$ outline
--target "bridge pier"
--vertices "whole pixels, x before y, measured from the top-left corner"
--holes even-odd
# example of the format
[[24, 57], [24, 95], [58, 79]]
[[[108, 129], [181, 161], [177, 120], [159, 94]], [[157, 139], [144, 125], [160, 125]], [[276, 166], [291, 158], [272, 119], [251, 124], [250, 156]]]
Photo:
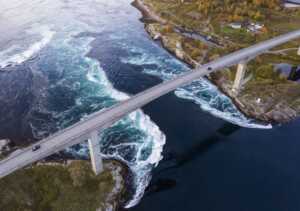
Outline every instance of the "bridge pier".
[[242, 62], [238, 64], [237, 70], [234, 82], [232, 89], [232, 92], [237, 95], [239, 92], [243, 83], [243, 80], [245, 76], [247, 68], [247, 66], [246, 62]]
[[103, 170], [103, 162], [100, 149], [99, 142], [98, 133], [97, 131], [93, 131], [90, 135], [90, 137], [88, 141], [89, 148], [90, 154], [90, 156], [92, 167], [93, 170], [96, 175], [100, 174]]

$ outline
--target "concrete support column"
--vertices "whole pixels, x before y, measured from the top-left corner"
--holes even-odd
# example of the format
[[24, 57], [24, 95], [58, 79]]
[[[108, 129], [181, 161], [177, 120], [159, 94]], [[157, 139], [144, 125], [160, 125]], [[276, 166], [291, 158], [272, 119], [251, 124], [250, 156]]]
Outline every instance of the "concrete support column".
[[297, 53], [298, 56], [300, 56], [300, 48], [299, 46]]
[[98, 133], [97, 131], [93, 131], [90, 135], [90, 137], [88, 141], [89, 146], [90, 156], [91, 161], [93, 170], [97, 176], [99, 174], [103, 171], [103, 162], [100, 150]]
[[236, 94], [238, 94], [240, 90], [243, 83], [243, 80], [245, 76], [246, 72], [246, 68], [247, 66], [246, 62], [242, 62], [238, 64], [237, 70], [234, 82], [232, 89], [232, 91]]

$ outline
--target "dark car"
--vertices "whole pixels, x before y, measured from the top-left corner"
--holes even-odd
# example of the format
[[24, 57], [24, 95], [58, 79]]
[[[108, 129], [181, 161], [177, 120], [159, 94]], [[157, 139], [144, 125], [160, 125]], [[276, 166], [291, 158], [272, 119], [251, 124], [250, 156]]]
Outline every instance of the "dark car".
[[36, 145], [32, 147], [32, 151], [34, 152], [40, 149], [42, 147], [40, 145]]

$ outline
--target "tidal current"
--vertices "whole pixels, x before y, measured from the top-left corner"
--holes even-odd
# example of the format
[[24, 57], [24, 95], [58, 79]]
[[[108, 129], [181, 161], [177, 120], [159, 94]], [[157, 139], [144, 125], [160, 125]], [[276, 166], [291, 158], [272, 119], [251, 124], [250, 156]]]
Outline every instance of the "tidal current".
[[[8, 3], [0, 0], [0, 31], [8, 33], [0, 35], [0, 81], [9, 91], [2, 91], [0, 97], [2, 106], [0, 120], [1, 125], [0, 138], [9, 138], [19, 143], [26, 140], [37, 140], [78, 121], [93, 112], [106, 108], [156, 84], [191, 70], [187, 66], [176, 59], [151, 40], [144, 31], [143, 24], [139, 21], [140, 13], [130, 5], [130, 0], [109, 1], [105, 0], [70, 1], [66, 0], [13, 0]], [[270, 125], [262, 125], [243, 116], [230, 100], [213, 85], [205, 79], [198, 79], [191, 84], [181, 88], [144, 108], [129, 115], [101, 133], [99, 141], [103, 156], [120, 160], [127, 164], [132, 174], [131, 184], [132, 190], [125, 207], [130, 208], [140, 201], [150, 181], [153, 173], [164, 167], [165, 161], [160, 167], [155, 168], [164, 157], [167, 166], [176, 167], [183, 160], [178, 158], [193, 146], [195, 139], [206, 137], [220, 126], [222, 133], [231, 134], [241, 127], [249, 128], [270, 129]], [[88, 158], [88, 150], [85, 143], [65, 151], [76, 157]], [[153, 185], [146, 192], [153, 192]], [[4, 107], [14, 111], [8, 112]], [[181, 148], [182, 142], [186, 145]], [[172, 182], [166, 183], [172, 186]]]

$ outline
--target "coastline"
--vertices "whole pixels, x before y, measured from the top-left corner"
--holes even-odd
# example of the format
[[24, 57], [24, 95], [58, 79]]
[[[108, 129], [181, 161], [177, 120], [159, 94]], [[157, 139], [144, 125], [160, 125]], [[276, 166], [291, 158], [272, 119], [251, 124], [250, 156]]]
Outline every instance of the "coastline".
[[[101, 174], [96, 175], [92, 172], [90, 163], [87, 160], [58, 159], [54, 160], [47, 160], [38, 162], [12, 174], [11, 176], [5, 177], [0, 185], [3, 186], [5, 182], [18, 178], [25, 183], [29, 183], [36, 184], [36, 180], [40, 181], [48, 185], [52, 184], [51, 180], [48, 180], [41, 177], [48, 177], [49, 174], [53, 176], [66, 175], [57, 178], [57, 183], [62, 182], [68, 177], [70, 181], [63, 183], [68, 183], [67, 189], [63, 184], [62, 191], [74, 189], [76, 197], [82, 191], [87, 194], [86, 201], [84, 196], [80, 199], [85, 201], [84, 203], [88, 203], [92, 196], [97, 198], [97, 195], [93, 196], [97, 191], [99, 195], [98, 199], [89, 206], [94, 207], [98, 207], [95, 211], [101, 211], [106, 210], [115, 211], [119, 209], [124, 202], [124, 198], [126, 191], [126, 177], [128, 169], [124, 164], [116, 160], [104, 160], [104, 170]], [[49, 201], [49, 206], [58, 206], [59, 202], [64, 200], [64, 198], [57, 197], [56, 200], [54, 197], [52, 202]], [[17, 193], [21, 204], [18, 206], [23, 206], [22, 204], [27, 196]], [[43, 197], [47, 198], [51, 191], [47, 189], [41, 192], [42, 196]], [[2, 208], [9, 205], [10, 201], [1, 203]], [[36, 202], [37, 204], [32, 203], [32, 206], [42, 206]], [[74, 209], [83, 206], [83, 204], [74, 207]], [[29, 176], [35, 172], [34, 177]], [[92, 188], [89, 184], [94, 184]], [[68, 186], [72, 184], [72, 188]], [[2, 190], [0, 194], [3, 194]], [[69, 196], [70, 198], [74, 197]]]
[[[115, 159], [105, 159], [103, 163], [104, 165], [104, 171], [110, 171], [112, 176], [115, 183], [114, 187], [108, 195], [107, 200], [105, 203], [106, 209], [107, 210], [116, 211], [124, 204], [125, 204], [126, 199], [125, 198], [125, 194], [127, 187], [128, 184], [126, 183], [128, 175], [128, 167], [120, 161], [119, 161]], [[81, 160], [73, 159], [75, 160], [68, 159], [67, 159], [60, 161], [55, 160], [53, 161], [39, 162], [35, 165], [38, 166], [56, 166], [58, 165], [66, 167], [70, 166], [72, 163], [81, 162], [86, 162], [90, 163], [90, 161], [85, 160]], [[101, 207], [95, 211], [102, 211]]]
[[152, 21], [158, 22], [162, 24], [166, 24], [168, 22], [162, 18], [151, 11], [151, 10], [143, 1], [139, 0], [135, 0], [130, 4], [136, 8], [142, 13], [142, 18], [143, 22]]
[[[238, 95], [235, 95], [232, 91], [232, 82], [224, 79], [219, 72], [212, 74], [205, 77], [211, 82], [224, 94], [230, 98], [240, 112], [241, 112], [247, 117], [256, 120], [258, 123], [266, 125], [267, 124], [277, 124], [286, 123], [291, 121], [295, 119], [297, 115], [296, 111], [292, 109], [285, 105], [280, 104], [276, 105], [267, 113], [261, 113], [257, 112], [255, 108], [260, 103], [256, 103], [257, 99], [252, 99], [251, 98], [252, 102], [241, 102], [246, 100], [244, 99], [240, 99]], [[193, 68], [194, 68], [202, 63], [192, 59], [190, 55], [184, 51], [180, 45], [174, 45], [172, 46], [168, 45], [168, 35], [163, 36], [159, 31], [160, 29], [155, 28], [155, 23], [163, 27], [169, 24], [173, 27], [177, 27], [167, 21], [154, 12], [143, 0], [136, 0], [131, 4], [141, 12], [143, 16], [142, 20], [145, 26], [146, 31], [154, 41], [158, 41], [164, 49], [171, 53], [174, 56], [188, 65]], [[202, 61], [204, 61], [207, 53], [205, 51]], [[183, 36], [181, 33], [177, 36]], [[151, 20], [152, 22], [148, 21]]]

